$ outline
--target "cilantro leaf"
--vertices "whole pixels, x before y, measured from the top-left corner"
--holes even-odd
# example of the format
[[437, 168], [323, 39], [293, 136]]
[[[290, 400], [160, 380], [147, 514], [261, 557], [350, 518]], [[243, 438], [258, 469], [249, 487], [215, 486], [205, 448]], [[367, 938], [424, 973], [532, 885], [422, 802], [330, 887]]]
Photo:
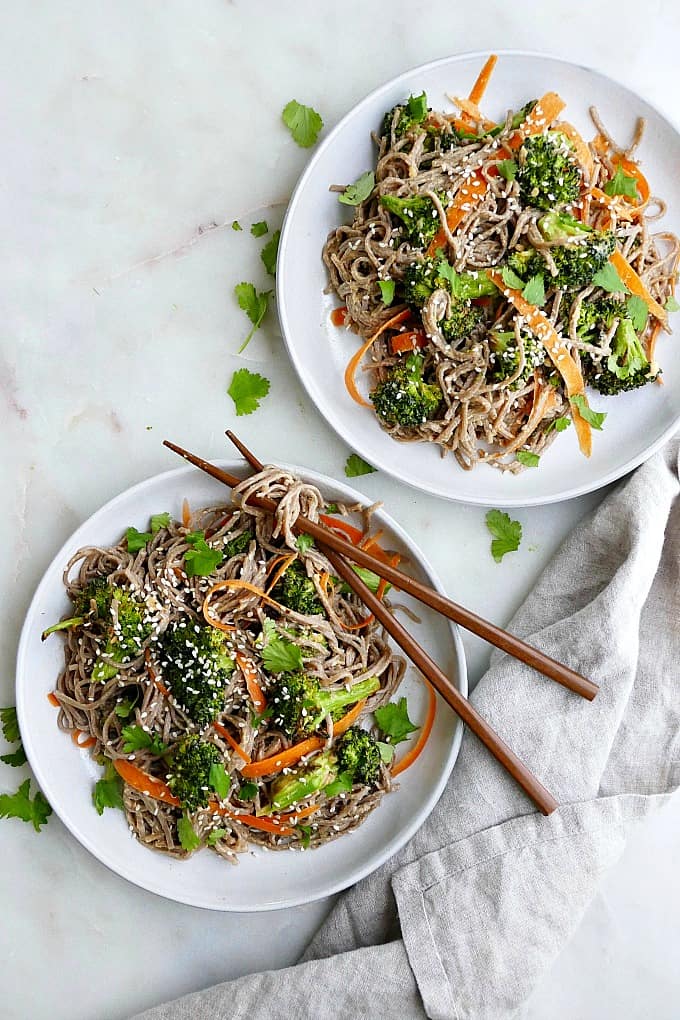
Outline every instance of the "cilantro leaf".
[[395, 281], [390, 279], [391, 280], [379, 280], [378, 284], [381, 294], [382, 301], [386, 306], [390, 306], [394, 300], [395, 290]]
[[606, 291], [614, 293], [629, 293], [628, 289], [621, 279], [618, 272], [611, 262], [607, 262], [594, 276], [592, 282], [595, 285], [600, 287]]
[[620, 195], [636, 199], [638, 198], [637, 181], [635, 177], [626, 174], [619, 165], [613, 178], [606, 182], [603, 189], [608, 196]]
[[516, 178], [517, 170], [517, 165], [515, 161], [511, 159], [501, 160], [497, 165], [497, 169], [499, 174], [508, 181], [512, 181]]
[[21, 745], [14, 751], [0, 756], [0, 761], [7, 765], [14, 767], [22, 766], [26, 763], [27, 759], [23, 745]]
[[94, 785], [92, 796], [93, 803], [97, 812], [101, 817], [105, 808], [124, 809], [123, 796], [123, 783], [115, 768], [111, 762], [107, 762], [103, 777]]
[[161, 755], [167, 750], [167, 746], [160, 738], [157, 734], [151, 734], [138, 725], [130, 725], [122, 728], [123, 746], [123, 753], [130, 754], [139, 750], [150, 750], [153, 754]]
[[126, 699], [117, 704], [114, 710], [115, 714], [120, 718], [128, 718], [134, 709], [137, 699], [136, 695], [134, 699]]
[[148, 532], [146, 533], [139, 532], [135, 527], [128, 527], [126, 534], [127, 550], [131, 553], [137, 552], [144, 547], [152, 539], [152, 534]]
[[323, 121], [320, 115], [311, 107], [303, 105], [292, 99], [284, 108], [282, 112], [282, 119], [291, 132], [293, 138], [298, 145], [304, 148], [308, 148], [314, 145], [323, 126]]
[[217, 842], [228, 835], [228, 830], [222, 828], [218, 828], [211, 831], [207, 839], [207, 846], [214, 847]]
[[[356, 564], [352, 564], [352, 569], [375, 595], [383, 579], [379, 577], [376, 573], [367, 568], [363, 568]], [[340, 593], [347, 594], [353, 591], [346, 582], [341, 582]], [[385, 596], [391, 589], [391, 584], [386, 583], [384, 590]], [[334, 583], [340, 583], [340, 578], [332, 578]]]
[[336, 502], [326, 503], [325, 509], [325, 513], [330, 514], [339, 514], [339, 507]]
[[522, 464], [527, 467], [538, 467], [540, 460], [540, 456], [537, 454], [527, 450], [519, 450], [516, 454], [516, 459]]
[[353, 787], [353, 775], [349, 772], [344, 772], [339, 774], [335, 780], [323, 788], [323, 792], [330, 798], [344, 792], [350, 792]]
[[286, 672], [294, 672], [303, 668], [301, 649], [296, 645], [278, 636], [266, 636], [266, 643], [262, 651], [262, 659], [265, 669], [269, 672], [275, 674]]
[[454, 297], [458, 297], [459, 295], [457, 291], [458, 281], [458, 274], [455, 270], [445, 258], [438, 260], [437, 269], [440, 276], [441, 276], [449, 282], [451, 292]]
[[424, 90], [422, 93], [416, 96], [410, 95], [406, 105], [411, 119], [420, 124], [425, 118], [427, 114], [427, 97]]
[[252, 782], [246, 782], [241, 785], [237, 796], [242, 801], [252, 801], [257, 794], [258, 788], [256, 783]]
[[305, 849], [309, 848], [311, 841], [311, 834], [312, 830], [310, 825], [297, 824], [296, 829], [302, 833], [301, 846]]
[[636, 332], [640, 333], [646, 328], [649, 313], [646, 303], [643, 299], [636, 295], [630, 295], [626, 301], [626, 310]]
[[372, 191], [375, 185], [375, 176], [373, 171], [366, 171], [352, 184], [347, 186], [344, 192], [338, 195], [338, 199], [340, 203], [352, 206], [356, 206], [368, 198]]
[[17, 818], [23, 821], [32, 823], [35, 830], [39, 832], [52, 812], [52, 808], [42, 793], [37, 791], [32, 801], [30, 795], [30, 779], [26, 779], [20, 786], [15, 794], [0, 794], [0, 818]]
[[169, 526], [171, 522], [171, 515], [167, 512], [156, 514], [151, 516], [150, 521], [151, 533], [155, 534], [160, 530]]
[[268, 225], [266, 221], [259, 221], [252, 224], [250, 230], [252, 236], [258, 238], [266, 234], [269, 230]]
[[388, 743], [381, 741], [376, 741], [380, 753], [381, 759], [385, 764], [390, 764], [394, 758], [395, 750], [393, 744]]
[[501, 273], [503, 281], [509, 288], [521, 291], [524, 289], [525, 285], [524, 281], [508, 266], [503, 266]]
[[190, 852], [195, 850], [201, 845], [201, 841], [194, 829], [189, 818], [185, 814], [177, 821], [177, 832], [180, 844], [184, 850]]
[[671, 313], [680, 310], [680, 304], [677, 300], [673, 294], [667, 301], [664, 306], [665, 310]]
[[213, 763], [210, 768], [208, 783], [218, 796], [220, 800], [224, 800], [228, 795], [231, 784], [231, 780], [222, 763]]
[[280, 236], [280, 230], [276, 230], [268, 242], [263, 246], [260, 256], [266, 271], [271, 276], [275, 276]]
[[346, 477], [356, 477], [370, 473], [374, 473], [376, 470], [373, 466], [369, 464], [358, 455], [355, 452], [348, 457], [344, 469]]
[[394, 745], [406, 740], [410, 734], [420, 728], [411, 722], [408, 715], [406, 697], [401, 697], [398, 702], [390, 702], [386, 705], [376, 709], [374, 713], [376, 722], [380, 730], [388, 739], [389, 744]]
[[234, 220], [231, 225], [232, 230], [237, 231], [242, 231], [242, 227], [238, 220]]
[[504, 555], [518, 549], [522, 538], [522, 526], [520, 522], [511, 520], [507, 513], [492, 508], [485, 516], [487, 527], [493, 537], [491, 545], [491, 552], [495, 562], [500, 563]]
[[20, 735], [16, 708], [12, 706], [0, 709], [0, 723], [5, 740], [9, 743], [16, 743], [20, 741]]
[[239, 355], [244, 350], [261, 324], [267, 311], [271, 291], [258, 292], [252, 283], [242, 282], [235, 286], [234, 291], [240, 308], [244, 310], [253, 325], [250, 331], [238, 351]]
[[251, 373], [248, 369], [244, 368], [234, 372], [228, 391], [234, 403], [237, 416], [241, 416], [251, 414], [259, 408], [261, 400], [270, 392], [270, 381], [257, 373]]
[[602, 431], [602, 426], [607, 416], [607, 412], [594, 412], [588, 405], [585, 397], [581, 394], [576, 394], [570, 398], [570, 402], [577, 408], [580, 415], [593, 428], [599, 431]]
[[212, 548], [206, 541], [203, 531], [189, 533], [184, 540], [193, 547], [184, 554], [184, 565], [188, 577], [201, 576], [209, 576], [222, 563], [224, 556], [222, 550]]
[[565, 431], [571, 424], [571, 417], [561, 416], [551, 421], [546, 429], [546, 434], [553, 430], [560, 432]]
[[545, 291], [543, 274], [539, 273], [532, 277], [523, 288], [522, 295], [527, 302], [538, 307], [542, 307], [545, 302]]
[[315, 544], [312, 536], [307, 534], [300, 534], [296, 541], [296, 546], [299, 551], [304, 553]]

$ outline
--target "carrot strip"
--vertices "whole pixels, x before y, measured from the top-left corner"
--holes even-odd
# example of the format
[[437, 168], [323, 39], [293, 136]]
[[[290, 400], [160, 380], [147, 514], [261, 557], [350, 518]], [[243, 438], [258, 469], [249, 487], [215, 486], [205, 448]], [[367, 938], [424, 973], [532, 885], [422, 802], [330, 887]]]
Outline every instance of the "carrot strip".
[[594, 160], [589, 147], [577, 130], [571, 123], [561, 121], [555, 125], [555, 129], [568, 138], [574, 149], [577, 161], [585, 172], [588, 180], [592, 180], [594, 169]]
[[[481, 170], [476, 170], [467, 180], [457, 192], [452, 204], [448, 208], [446, 212], [446, 220], [450, 232], [454, 232], [471, 209], [481, 201], [488, 189], [488, 183]], [[437, 250], [446, 246], [447, 242], [447, 236], [442, 226], [428, 247], [428, 255], [433, 256]]]
[[47, 694], [47, 699], [53, 707], [58, 708], [60, 707], [60, 703], [53, 691]]
[[340, 518], [331, 517], [324, 514], [319, 514], [319, 521], [325, 526], [332, 530], [344, 532], [345, 536], [355, 545], [359, 545], [364, 537], [364, 533], [354, 526]]
[[[91, 736], [87, 737], [86, 732], [76, 729], [71, 732], [72, 739], [76, 746], [82, 749], [86, 749], [95, 745], [97, 741], [95, 737]], [[86, 736], [87, 739], [83, 741], [79, 740], [81, 736]]]
[[365, 536], [360, 544], [360, 548], [363, 548], [364, 550], [368, 550], [379, 541], [382, 537], [384, 533], [384, 529], [380, 529], [373, 535], [369, 536]]
[[622, 196], [610, 196], [597, 187], [593, 187], [586, 193], [586, 197], [608, 208], [614, 208], [619, 219], [631, 220], [635, 218], [637, 212], [636, 208], [628, 208], [621, 201]]
[[234, 751], [246, 764], [250, 764], [252, 760], [251, 756], [247, 753], [239, 743], [234, 739], [226, 728], [219, 723], [215, 722], [213, 724], [214, 729], [224, 738]]
[[244, 676], [248, 693], [257, 711], [260, 713], [265, 709], [267, 704], [265, 696], [258, 682], [258, 674], [251, 660], [240, 652], [236, 652], [236, 660]]
[[323, 571], [320, 575], [319, 582], [321, 589], [327, 596], [330, 579], [330, 575], [327, 571]]
[[167, 784], [161, 780], [147, 774], [127, 759], [115, 759], [112, 764], [125, 783], [134, 789], [155, 799], [160, 800], [173, 806], [179, 806], [180, 802], [172, 793]]
[[184, 498], [182, 506], [182, 523], [185, 528], [190, 528], [191, 524], [191, 520], [192, 516], [188, 499]]
[[476, 124], [481, 124], [483, 130], [487, 131], [496, 127], [496, 123], [484, 117], [476, 104], [468, 99], [457, 97], [453, 97], [453, 101], [462, 110], [462, 119], [464, 119], [467, 125]]
[[565, 107], [565, 103], [557, 93], [549, 92], [540, 98], [523, 123], [506, 143], [509, 148], [515, 150], [519, 148], [526, 137], [542, 133], [553, 124]]
[[[501, 273], [488, 269], [487, 275], [524, 318], [534, 334], [542, 343], [565, 383], [568, 396], [582, 395], [586, 400], [584, 382], [579, 368], [549, 320], [541, 310], [527, 302], [519, 291], [509, 288], [504, 282]], [[592, 454], [592, 433], [590, 425], [584, 420], [575, 406], [571, 404], [572, 414], [581, 452], [587, 457]]]
[[209, 614], [209, 602], [214, 594], [225, 589], [243, 589], [259, 596], [262, 601], [280, 610], [284, 608], [263, 590], [248, 582], [238, 579], [231, 579], [218, 582], [206, 593], [202, 608], [204, 618], [208, 624], [226, 633], [234, 632], [234, 626], [218, 620]]
[[392, 767], [391, 772], [392, 777], [395, 777], [404, 771], [412, 765], [420, 755], [426, 744], [432, 730], [436, 714], [436, 695], [432, 686], [425, 680], [429, 696], [428, 708], [425, 722], [422, 727], [417, 741], [413, 748], [406, 753], [403, 758]]
[[615, 250], [610, 258], [610, 262], [616, 269], [622, 281], [631, 292], [644, 300], [650, 313], [665, 327], [667, 323], [667, 314], [663, 307], [654, 300], [638, 275], [619, 251]]
[[320, 810], [321, 804], [310, 804], [300, 809], [296, 809], [278, 816], [280, 819], [291, 820], [289, 821], [298, 820], [307, 817]]
[[499, 57], [495, 54], [491, 54], [487, 59], [480, 72], [471, 90], [468, 98], [470, 102], [478, 106], [486, 91], [492, 74]]
[[344, 379], [346, 387], [350, 395], [355, 402], [370, 408], [372, 405], [360, 395], [356, 386], [355, 374], [363, 358], [372, 345], [385, 330], [392, 328], [409, 318], [412, 314], [409, 309], [404, 309], [383, 323], [379, 328], [351, 358], [346, 368]]
[[[635, 211], [639, 215], [649, 201], [650, 195], [650, 188], [649, 183], [636, 162], [627, 159], [623, 157], [614, 157], [613, 161], [615, 166], [619, 166], [627, 175], [635, 178], [639, 197], [639, 201], [632, 200], [635, 204]], [[627, 196], [623, 196], [624, 200], [628, 201]]]
[[215, 802], [211, 802], [208, 807], [215, 813], [238, 821], [250, 828], [256, 829], [277, 835], [288, 836], [294, 834], [294, 829], [278, 820], [277, 816], [267, 817], [260, 817], [249, 814], [240, 814]]
[[397, 354], [422, 348], [427, 345], [427, 339], [424, 333], [419, 330], [415, 330], [407, 332], [395, 334], [390, 340], [390, 350], [392, 354]]
[[[284, 768], [295, 764], [302, 758], [324, 747], [327, 739], [319, 737], [311, 737], [295, 745], [267, 758], [253, 762], [243, 768], [241, 774], [246, 778], [252, 778], [276, 774]], [[340, 735], [350, 728], [360, 715], [365, 705], [365, 699], [360, 701], [340, 720], [333, 726], [334, 735]]]
[[291, 564], [297, 557], [295, 553], [291, 553], [290, 555], [277, 558], [278, 562], [283, 561], [279, 569], [276, 573], [272, 580], [268, 582], [266, 593], [269, 594], [276, 585]]
[[[655, 349], [658, 338], [662, 328], [660, 323], [656, 323], [658, 324], [654, 327], [647, 343], [647, 357], [649, 362], [653, 363], [654, 359]], [[661, 377], [658, 375], [658, 381], [661, 382]]]

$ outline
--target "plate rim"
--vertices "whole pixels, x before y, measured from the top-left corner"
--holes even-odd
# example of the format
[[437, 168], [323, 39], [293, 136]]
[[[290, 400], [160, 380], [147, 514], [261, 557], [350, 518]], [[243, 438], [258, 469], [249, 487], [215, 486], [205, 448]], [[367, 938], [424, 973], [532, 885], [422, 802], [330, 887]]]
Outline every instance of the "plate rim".
[[[414, 74], [473, 59], [484, 59], [493, 51], [499, 58], [518, 57], [557, 62], [586, 72], [626, 90], [648, 106], [680, 137], [680, 124], [625, 82], [595, 67], [546, 52], [521, 49], [485, 49], [465, 51], [415, 65], [376, 86], [345, 113], [311, 155], [295, 185], [282, 222], [277, 261], [276, 284], [277, 312], [286, 349], [297, 376], [313, 406], [338, 436], [354, 450], [355, 444], [348, 434], [342, 419], [333, 417], [327, 404], [322, 407], [314, 398], [305, 374], [303, 361], [296, 356], [294, 343], [288, 338], [293, 335], [288, 320], [286, 296], [286, 254], [293, 227], [293, 218], [301, 193], [321, 157], [332, 145], [346, 122], [381, 93]], [[563, 489], [553, 494], [497, 498], [488, 496], [463, 495], [452, 493], [439, 485], [419, 484], [399, 470], [398, 457], [384, 463], [380, 457], [371, 456], [377, 468], [412, 489], [463, 505], [516, 508], [547, 505], [566, 501], [599, 490], [623, 477], [653, 456], [680, 428], [680, 410], [674, 420], [650, 445], [618, 467], [589, 482]]]
[[[51, 588], [47, 578], [56, 570], [59, 576], [80, 533], [123, 501], [157, 482], [166, 482], [183, 476], [190, 477], [199, 470], [190, 463], [146, 477], [118, 493], [83, 520], [67, 538], [45, 568], [29, 603], [21, 630], [15, 662], [15, 682], [16, 706], [23, 744], [33, 776], [60, 820], [77, 842], [110, 871], [139, 888], [168, 900], [194, 907], [228, 913], [258, 913], [302, 905], [326, 898], [352, 886], [381, 866], [403, 848], [429, 817], [450, 778], [460, 751], [464, 729], [461, 719], [454, 728], [448, 752], [440, 776], [424, 802], [425, 808], [395, 839], [361, 866], [351, 869], [349, 874], [320, 893], [291, 895], [274, 902], [235, 907], [221, 902], [209, 902], [190, 895], [176, 895], [161, 887], [159, 882], [130, 875], [126, 865], [108, 858], [105, 847], [101, 848], [79, 829], [60, 800], [59, 789], [55, 798], [48, 766], [36, 752], [28, 708], [28, 659], [31, 641], [36, 637], [34, 625], [42, 595]], [[428, 575], [433, 587], [442, 594], [447, 594], [437, 572], [420, 546], [388, 511], [381, 507], [380, 513], [397, 538], [417, 555], [420, 569]], [[370, 505], [373, 501], [354, 487], [315, 470], [283, 462], [280, 466], [316, 484], [330, 483], [344, 490], [355, 500]], [[468, 697], [468, 677], [466, 656], [459, 626], [447, 620], [460, 693]], [[241, 468], [244, 462], [235, 459], [214, 458], [209, 463], [227, 470]]]

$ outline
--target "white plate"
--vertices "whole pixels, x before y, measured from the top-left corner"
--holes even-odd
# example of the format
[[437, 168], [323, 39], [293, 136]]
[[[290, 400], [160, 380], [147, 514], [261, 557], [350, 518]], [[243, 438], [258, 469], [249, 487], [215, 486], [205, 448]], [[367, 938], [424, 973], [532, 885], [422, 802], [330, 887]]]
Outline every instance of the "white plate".
[[[55, 811], [77, 839], [105, 865], [137, 885], [174, 900], [215, 910], [252, 911], [278, 908], [315, 900], [347, 887], [374, 870], [407, 842], [428, 816], [442, 792], [458, 754], [463, 726], [440, 700], [431, 739], [417, 762], [400, 778], [398, 791], [386, 797], [380, 806], [357, 831], [315, 851], [260, 851], [241, 855], [236, 868], [209, 852], [200, 852], [188, 861], [178, 861], [146, 849], [132, 837], [120, 811], [108, 810], [98, 817], [91, 801], [92, 786], [102, 772], [85, 751], [78, 751], [56, 724], [56, 711], [47, 699], [63, 664], [63, 644], [55, 635], [43, 644], [39, 635], [48, 624], [59, 619], [70, 606], [61, 581], [64, 565], [81, 546], [114, 544], [129, 524], [144, 530], [151, 514], [167, 510], [179, 518], [184, 497], [196, 508], [228, 499], [228, 489], [194, 467], [184, 467], [143, 481], [112, 500], [85, 522], [63, 546], [44, 575], [30, 606], [20, 640], [17, 663], [17, 707], [24, 746], [36, 779]], [[408, 624], [422, 645], [443, 666], [463, 694], [467, 693], [465, 658], [458, 630], [426, 610], [421, 625]], [[409, 556], [412, 573], [442, 592], [441, 584], [421, 551], [389, 515], [381, 511], [374, 516], [375, 525], [385, 530], [389, 546]], [[352, 488], [305, 469], [293, 468], [299, 475], [319, 485], [331, 500], [370, 502]], [[427, 697], [414, 669], [410, 668], [399, 692], [407, 696], [412, 719], [424, 719]], [[241, 474], [243, 463], [217, 462], [228, 470]], [[422, 611], [413, 600], [399, 594], [396, 600]]]
[[[644, 461], [673, 433], [680, 420], [680, 361], [676, 352], [677, 339], [662, 335], [657, 348], [665, 386], [651, 386], [611, 399], [592, 393], [592, 405], [609, 414], [603, 431], [594, 433], [593, 454], [589, 461], [579, 453], [573, 427], [558, 438], [542, 458], [540, 467], [514, 476], [481, 464], [469, 473], [460, 468], [452, 456], [442, 459], [433, 444], [398, 444], [381, 430], [371, 409], [354, 404], [342, 383], [345, 365], [358, 346], [358, 338], [348, 330], [331, 326], [329, 314], [338, 303], [335, 296], [322, 294], [328, 280], [320, 252], [329, 231], [352, 216], [327, 189], [330, 184], [347, 184], [375, 165], [375, 149], [369, 134], [379, 126], [383, 113], [412, 93], [427, 92], [429, 104], [436, 109], [452, 109], [445, 94], [467, 95], [487, 53], [476, 53], [443, 59], [410, 70], [372, 92], [343, 119], [316, 150], [293, 193], [282, 230], [277, 269], [277, 302], [283, 333], [291, 359], [312, 401], [341, 437], [371, 463], [412, 486], [451, 500], [493, 506], [535, 505], [574, 497], [609, 483]], [[674, 171], [680, 164], [680, 136], [664, 117], [633, 92], [596, 71], [537, 54], [502, 52], [483, 103], [486, 114], [497, 119], [547, 90], [557, 90], [567, 102], [566, 117], [589, 138], [594, 133], [587, 110], [594, 102], [615, 138], [624, 141], [631, 137], [637, 115], [647, 118], [647, 130], [639, 154], [654, 193], [662, 195], [670, 208], [660, 227], [680, 233], [680, 176]]]

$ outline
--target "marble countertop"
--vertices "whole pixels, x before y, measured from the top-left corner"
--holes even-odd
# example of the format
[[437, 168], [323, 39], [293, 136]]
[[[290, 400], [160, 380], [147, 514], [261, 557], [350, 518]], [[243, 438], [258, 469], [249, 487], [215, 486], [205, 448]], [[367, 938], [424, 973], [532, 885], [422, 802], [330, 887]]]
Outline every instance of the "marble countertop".
[[[240, 360], [234, 355], [246, 323], [232, 296], [235, 282], [255, 278], [259, 248], [246, 227], [262, 217], [275, 227], [306, 157], [280, 124], [280, 110], [292, 96], [315, 106], [330, 127], [361, 95], [405, 68], [455, 51], [503, 47], [545, 50], [605, 70], [669, 112], [680, 85], [677, 57], [680, 11], [675, 4], [648, 0], [642, 27], [639, 4], [623, 0], [613, 9], [576, 15], [579, 4], [488, 1], [465, 10], [444, 0], [432, 0], [422, 15], [406, 0], [321, 6], [311, 0], [206, 0], [201, 4], [123, 0], [107, 7], [78, 0], [42, 1], [5, 10], [0, 48], [4, 101], [2, 216], [3, 327], [0, 342], [1, 502], [5, 528], [0, 579], [5, 625], [0, 633], [0, 703], [12, 703], [13, 664], [20, 626], [33, 590], [56, 548], [96, 508], [128, 485], [175, 464], [159, 442], [166, 435], [209, 456], [230, 455], [222, 431], [237, 421], [225, 388]], [[3, 867], [0, 873], [2, 1015], [8, 1020], [119, 1020], [155, 1002], [260, 968], [291, 964], [329, 908], [329, 901], [270, 915], [221, 915], [173, 904], [128, 885], [89, 856], [54, 816], [40, 836], [17, 821], [0, 822]], [[680, 809], [677, 802], [636, 833], [573, 937], [523, 1012], [523, 1018], [670, 1018], [677, 1013]], [[358, 480], [368, 496], [380, 496], [434, 559], [453, 597], [501, 623], [508, 619], [569, 529], [601, 498], [596, 494], [557, 506], [517, 511], [526, 538], [521, 551], [498, 567], [489, 556], [483, 510], [438, 502], [376, 474]], [[341, 472], [347, 451], [311, 406], [291, 370], [273, 317], [247, 350], [247, 365], [265, 369], [273, 388], [259, 413], [238, 423], [245, 439], [275, 458], [308, 463], [330, 474]], [[479, 677], [488, 657], [487, 648], [465, 637], [472, 681]], [[1, 766], [0, 791], [16, 787], [19, 774]], [[246, 228], [240, 235], [227, 227], [237, 217]], [[457, 536], [448, 547], [440, 541], [443, 532]]]

